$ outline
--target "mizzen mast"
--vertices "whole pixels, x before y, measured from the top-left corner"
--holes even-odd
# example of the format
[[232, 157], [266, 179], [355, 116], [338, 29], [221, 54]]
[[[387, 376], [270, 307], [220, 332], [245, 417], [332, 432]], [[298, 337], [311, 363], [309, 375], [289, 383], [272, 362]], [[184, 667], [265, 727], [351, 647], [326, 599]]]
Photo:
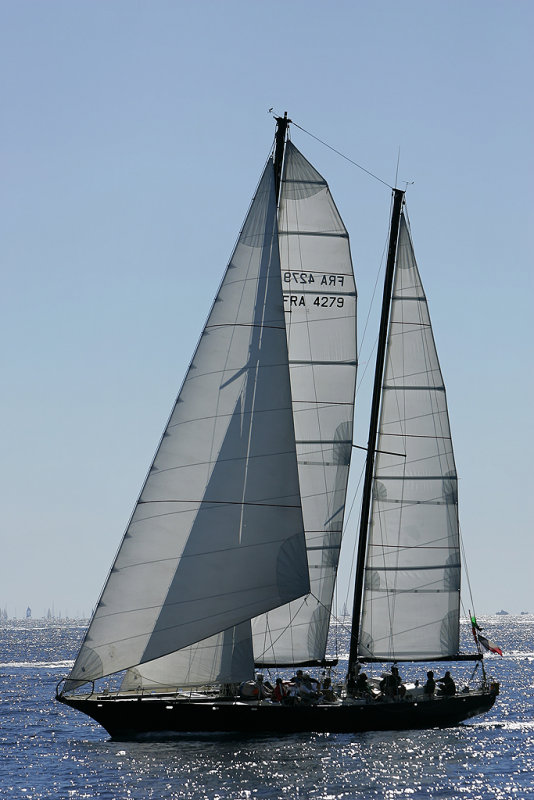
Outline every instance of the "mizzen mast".
[[405, 192], [394, 188], [389, 241], [378, 343], [372, 400], [361, 514], [356, 569], [352, 624], [352, 632], [348, 668], [349, 674], [352, 674], [357, 661], [360, 637], [360, 622], [365, 571], [365, 565], [368, 537], [368, 528], [372, 491], [373, 477], [383, 378], [394, 272], [395, 268], [400, 222]]

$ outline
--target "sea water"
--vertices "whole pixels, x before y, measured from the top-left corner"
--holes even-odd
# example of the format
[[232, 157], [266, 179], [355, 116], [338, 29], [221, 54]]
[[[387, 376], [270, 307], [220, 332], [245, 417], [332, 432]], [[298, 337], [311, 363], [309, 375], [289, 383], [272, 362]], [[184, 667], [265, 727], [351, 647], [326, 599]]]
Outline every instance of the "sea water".
[[[493, 655], [486, 659], [487, 669], [501, 684], [501, 694], [490, 713], [454, 728], [419, 731], [348, 734], [236, 735], [183, 735], [173, 740], [116, 741], [84, 715], [54, 701], [56, 683], [67, 674], [84, 632], [81, 624], [25, 620], [0, 623], [0, 799], [25, 800], [102, 798], [106, 800], [146, 799], [221, 800], [253, 799], [278, 800], [331, 800], [355, 798], [482, 800], [498, 798], [534, 799], [534, 615], [479, 618], [486, 636], [502, 646], [504, 657]], [[347, 633], [339, 625], [334, 644], [342, 658], [347, 652]], [[425, 678], [422, 665], [401, 665], [404, 678]], [[459, 682], [461, 666], [451, 667]]]

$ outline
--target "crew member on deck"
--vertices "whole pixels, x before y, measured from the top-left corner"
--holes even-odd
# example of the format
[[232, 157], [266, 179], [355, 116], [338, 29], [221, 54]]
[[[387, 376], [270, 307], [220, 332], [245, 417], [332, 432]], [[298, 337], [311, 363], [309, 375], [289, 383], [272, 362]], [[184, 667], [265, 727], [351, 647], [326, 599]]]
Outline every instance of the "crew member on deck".
[[372, 697], [372, 693], [371, 689], [369, 685], [367, 676], [365, 672], [363, 672], [358, 675], [356, 682], [355, 692], [358, 697]]
[[397, 666], [392, 666], [391, 673], [385, 674], [380, 682], [380, 690], [384, 696], [393, 698], [404, 697], [407, 688], [403, 685]]
[[256, 677], [256, 683], [258, 687], [258, 699], [270, 699], [273, 691], [273, 687], [267, 682], [264, 682], [263, 674], [258, 674]]
[[324, 701], [331, 702], [335, 702], [337, 698], [335, 694], [332, 686], [330, 677], [325, 677], [321, 685], [321, 694]]
[[425, 696], [429, 698], [433, 696], [436, 688], [436, 684], [433, 671], [427, 671], [427, 680], [423, 688]]
[[439, 695], [444, 696], [453, 696], [456, 692], [456, 688], [455, 683], [451, 676], [449, 671], [446, 671], [444, 677], [437, 680], [437, 683], [440, 684], [439, 691]]
[[289, 693], [287, 688], [283, 684], [282, 678], [278, 677], [276, 680], [274, 689], [271, 699], [275, 702], [284, 703], [287, 698]]

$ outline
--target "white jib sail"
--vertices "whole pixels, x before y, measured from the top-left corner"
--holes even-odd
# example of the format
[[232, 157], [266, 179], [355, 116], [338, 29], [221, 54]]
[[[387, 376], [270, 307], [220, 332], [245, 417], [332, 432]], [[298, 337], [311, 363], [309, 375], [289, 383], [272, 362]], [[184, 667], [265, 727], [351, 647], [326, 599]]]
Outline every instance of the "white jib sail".
[[457, 501], [457, 482], [444, 385], [434, 341], [426, 299], [420, 278], [406, 220], [402, 215], [390, 319], [376, 460], [365, 580], [360, 654], [389, 660], [430, 659], [457, 653], [459, 644], [460, 558]]
[[310, 579], [310, 595], [253, 620], [255, 660], [266, 664], [297, 663], [323, 659], [325, 655], [332, 599], [341, 542], [346, 490], [352, 445], [353, 412], [356, 372], [356, 292], [348, 235], [325, 180], [294, 146], [287, 142], [279, 214], [280, 251], [297, 453]]
[[276, 606], [307, 593], [309, 585], [294, 435], [286, 336], [281, 287], [273, 167], [268, 163], [188, 372], [70, 677], [71, 681], [85, 681], [148, 662], [224, 631]]

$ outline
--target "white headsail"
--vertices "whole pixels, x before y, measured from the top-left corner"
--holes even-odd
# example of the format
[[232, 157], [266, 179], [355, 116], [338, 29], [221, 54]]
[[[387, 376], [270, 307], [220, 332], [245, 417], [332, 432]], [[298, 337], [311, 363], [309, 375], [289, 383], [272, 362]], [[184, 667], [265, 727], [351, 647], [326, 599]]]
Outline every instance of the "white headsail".
[[[70, 683], [89, 680], [157, 659], [244, 623], [252, 617], [308, 593], [309, 583], [300, 496], [280, 272], [273, 164], [268, 162], [193, 359], [70, 677]], [[231, 646], [248, 653], [248, 668], [252, 669], [252, 652], [241, 627]]]
[[279, 213], [280, 250], [298, 464], [310, 578], [310, 595], [253, 620], [255, 660], [266, 664], [297, 663], [324, 659], [333, 593], [341, 541], [348, 473], [351, 455], [353, 414], [356, 371], [356, 293], [348, 235], [325, 180], [289, 140], [286, 147]]
[[408, 226], [403, 214], [401, 219], [382, 392], [382, 400], [374, 478], [365, 578], [359, 655], [389, 660], [430, 659], [457, 654], [459, 643], [460, 559], [457, 502], [457, 482], [444, 385], [434, 341], [426, 299], [418, 271]]

